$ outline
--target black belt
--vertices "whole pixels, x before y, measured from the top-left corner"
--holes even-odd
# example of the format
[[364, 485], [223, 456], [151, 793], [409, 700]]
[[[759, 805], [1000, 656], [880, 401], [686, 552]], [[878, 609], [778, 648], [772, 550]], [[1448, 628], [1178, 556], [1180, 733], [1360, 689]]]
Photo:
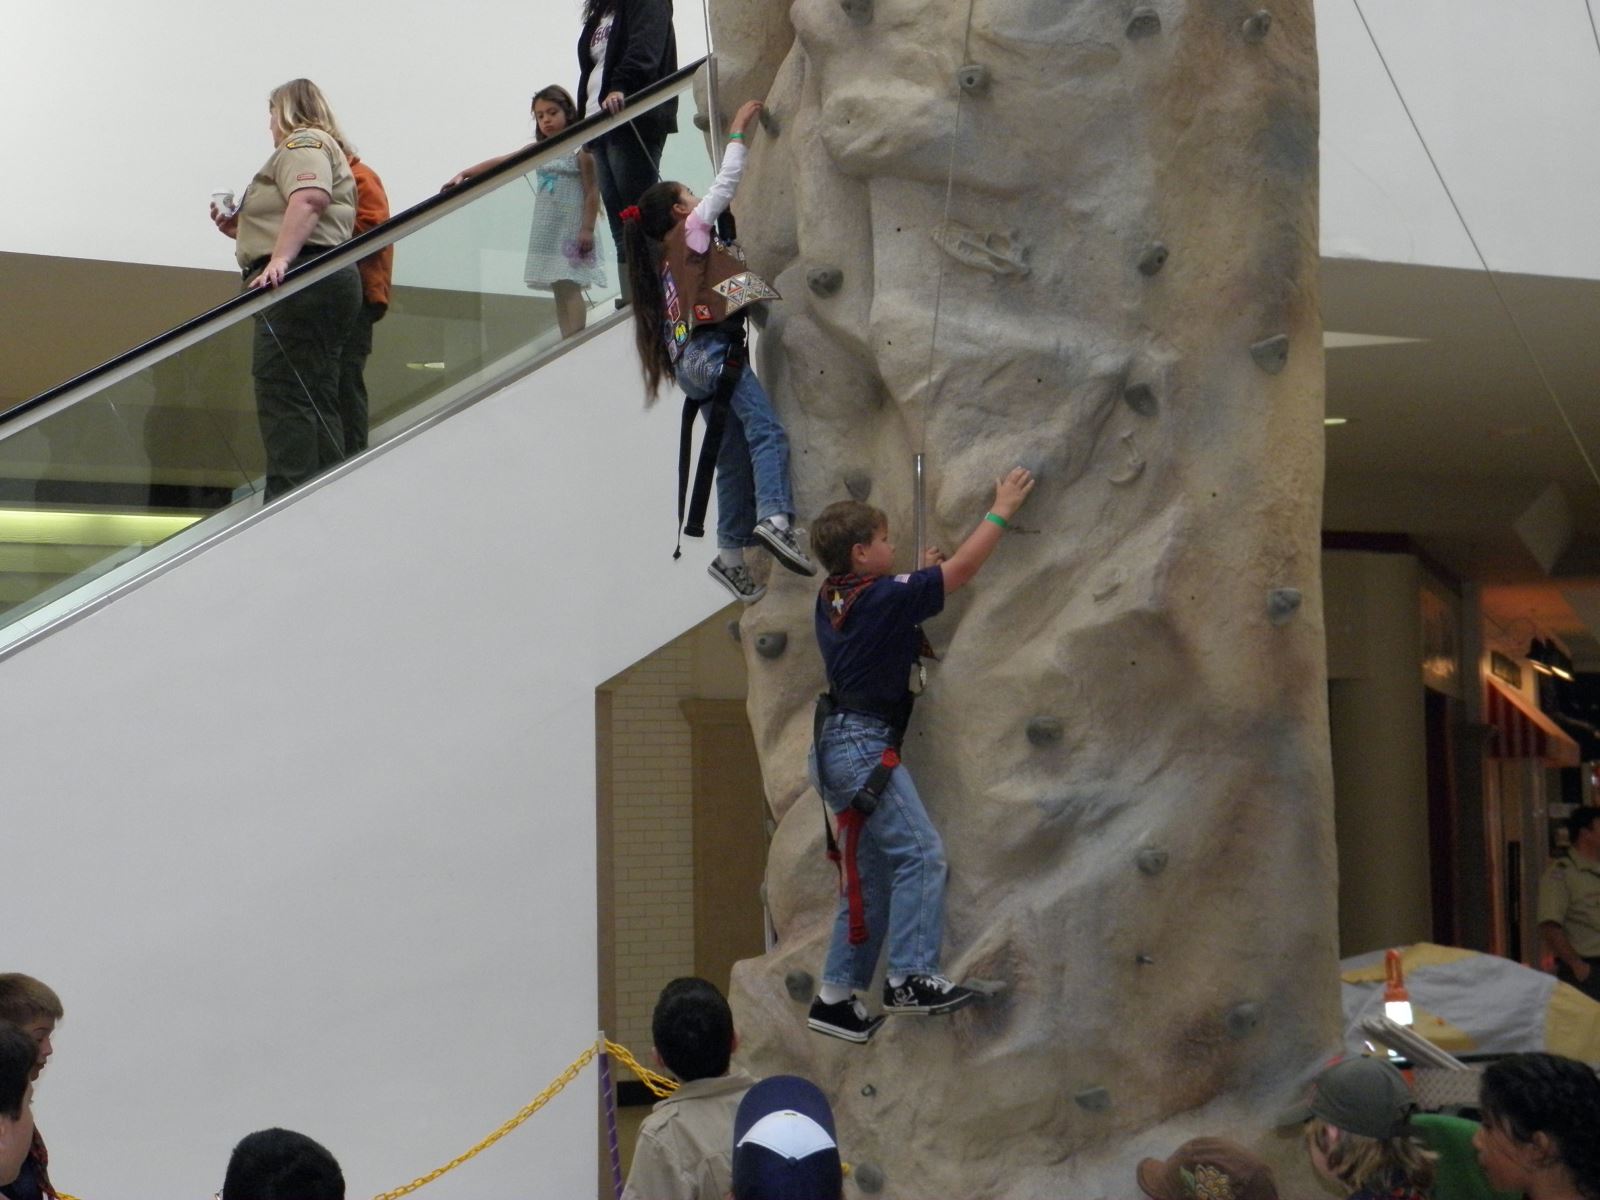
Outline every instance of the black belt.
[[[290, 263], [291, 267], [302, 259], [320, 254], [338, 248], [334, 245], [305, 245]], [[256, 259], [242, 269], [242, 278], [247, 279], [260, 272], [271, 260], [272, 256], [268, 255]]]

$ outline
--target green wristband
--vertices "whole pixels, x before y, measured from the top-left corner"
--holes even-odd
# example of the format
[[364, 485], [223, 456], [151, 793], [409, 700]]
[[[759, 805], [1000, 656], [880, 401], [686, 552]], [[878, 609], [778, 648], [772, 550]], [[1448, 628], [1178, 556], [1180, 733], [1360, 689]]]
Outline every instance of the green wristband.
[[745, 135], [741, 132], [733, 132], [728, 135], [730, 140], [738, 140], [742, 141]]
[[1009, 525], [1006, 519], [993, 512], [987, 512], [984, 519], [998, 526], [1003, 530], [1009, 530]]

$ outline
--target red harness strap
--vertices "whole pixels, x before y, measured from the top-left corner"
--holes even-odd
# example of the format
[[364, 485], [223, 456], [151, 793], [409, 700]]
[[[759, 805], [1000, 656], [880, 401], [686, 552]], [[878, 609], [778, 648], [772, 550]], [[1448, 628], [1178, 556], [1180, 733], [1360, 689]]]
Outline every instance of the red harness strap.
[[[849, 920], [848, 941], [849, 945], [862, 945], [868, 937], [858, 863], [858, 847], [862, 830], [880, 798], [889, 776], [901, 761], [895, 748], [888, 747], [882, 752], [880, 764], [875, 767], [862, 791], [843, 812], [836, 815], [842, 849], [834, 842], [830, 830], [828, 856], [840, 869], [840, 891], [847, 896]], [[859, 803], [863, 793], [870, 798], [870, 809], [864, 812]]]

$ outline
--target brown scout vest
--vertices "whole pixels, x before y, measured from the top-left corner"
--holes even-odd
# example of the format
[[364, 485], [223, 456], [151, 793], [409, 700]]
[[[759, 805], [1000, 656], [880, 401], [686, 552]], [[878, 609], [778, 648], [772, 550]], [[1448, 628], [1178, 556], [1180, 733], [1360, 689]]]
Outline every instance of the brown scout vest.
[[672, 362], [676, 362], [696, 327], [718, 323], [758, 301], [781, 298], [775, 289], [747, 268], [743, 252], [736, 243], [722, 242], [713, 231], [707, 253], [695, 253], [687, 244], [687, 222], [676, 223], [663, 237], [660, 270], [664, 304], [663, 336]]

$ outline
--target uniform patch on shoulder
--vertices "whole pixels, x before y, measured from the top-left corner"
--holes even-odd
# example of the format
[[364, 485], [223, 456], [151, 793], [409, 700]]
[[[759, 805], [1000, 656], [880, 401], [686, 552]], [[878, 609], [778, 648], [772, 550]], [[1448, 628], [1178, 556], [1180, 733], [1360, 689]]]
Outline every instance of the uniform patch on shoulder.
[[283, 149], [310, 149], [319, 150], [324, 148], [324, 142], [313, 134], [297, 134], [287, 138], [283, 144]]
[[894, 582], [901, 583], [905, 583], [909, 582], [910, 576], [909, 574], [900, 574], [893, 577]]
[[303, 172], [296, 176], [296, 181], [313, 181], [317, 179], [317, 174], [314, 172]]
[[703, 304], [696, 304], [693, 308], [693, 314], [696, 321], [700, 321], [709, 322], [712, 318], [712, 311], [709, 305]]

